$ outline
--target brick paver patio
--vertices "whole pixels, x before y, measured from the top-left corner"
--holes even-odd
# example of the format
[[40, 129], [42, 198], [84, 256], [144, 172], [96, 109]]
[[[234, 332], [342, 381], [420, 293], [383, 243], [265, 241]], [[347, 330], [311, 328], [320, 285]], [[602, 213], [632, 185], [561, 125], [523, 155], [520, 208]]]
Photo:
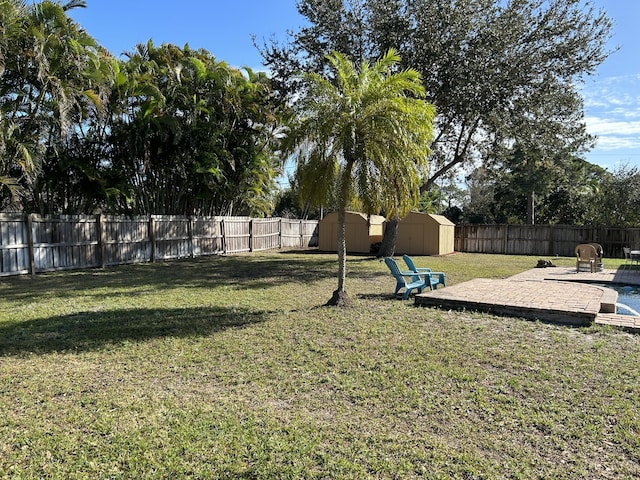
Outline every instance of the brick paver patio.
[[488, 312], [557, 323], [576, 325], [587, 325], [597, 323], [616, 326], [640, 333], [640, 317], [616, 314], [615, 309], [618, 293], [614, 290], [589, 284], [594, 283], [604, 284], [613, 283], [628, 285], [640, 285], [640, 271], [622, 268], [617, 270], [609, 269], [594, 273], [584, 272], [576, 273], [575, 268], [552, 267], [548, 268], [535, 268], [507, 279], [477, 279], [416, 295], [415, 305], [437, 307], [447, 309], [464, 309]]

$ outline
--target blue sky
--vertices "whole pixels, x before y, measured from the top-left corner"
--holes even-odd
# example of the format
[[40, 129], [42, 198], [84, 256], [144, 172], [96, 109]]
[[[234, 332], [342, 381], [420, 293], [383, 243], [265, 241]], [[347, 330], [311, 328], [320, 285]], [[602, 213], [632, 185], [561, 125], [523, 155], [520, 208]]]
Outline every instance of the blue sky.
[[605, 10], [614, 23], [613, 34], [610, 44], [611, 48], [619, 48], [599, 68], [595, 75], [586, 79], [582, 90], [585, 101], [585, 114], [589, 132], [598, 136], [598, 146], [586, 156], [589, 161], [613, 170], [622, 165], [640, 166], [640, 37], [638, 29], [640, 25], [640, 3], [636, 0], [595, 0], [594, 5]]
[[[155, 44], [172, 43], [181, 46], [187, 43], [193, 48], [205, 48], [217, 58], [233, 66], [248, 66], [254, 69], [261, 69], [261, 56], [253, 44], [252, 34], [260, 45], [273, 37], [284, 41], [288, 30], [297, 31], [303, 22], [295, 7], [295, 0], [113, 0], [86, 0], [88, 8], [70, 10], [70, 15], [104, 46], [116, 55], [132, 50], [138, 43], [146, 43], [151, 37]], [[640, 0], [592, 0], [595, 9], [604, 9], [614, 21], [613, 36], [610, 43], [611, 48], [619, 47], [582, 86], [588, 130], [599, 138], [597, 147], [586, 156], [587, 160], [612, 170], [623, 164], [640, 167], [640, 52]]]

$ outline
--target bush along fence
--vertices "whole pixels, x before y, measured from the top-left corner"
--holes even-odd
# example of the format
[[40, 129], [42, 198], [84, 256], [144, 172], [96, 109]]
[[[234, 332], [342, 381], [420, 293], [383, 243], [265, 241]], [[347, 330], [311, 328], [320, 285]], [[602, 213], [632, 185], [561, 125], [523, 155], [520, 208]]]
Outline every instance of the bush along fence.
[[130, 217], [103, 215], [44, 216], [0, 213], [0, 276], [31, 274], [48, 271], [111, 266], [130, 263], [145, 262], [220, 254], [228, 254], [283, 248], [300, 248], [317, 246], [318, 232], [318, 221], [277, 218], [160, 216]]
[[534, 255], [543, 257], [566, 256], [575, 256], [575, 246], [582, 243], [600, 243], [603, 247], [605, 257], [614, 258], [624, 258], [623, 247], [630, 247], [634, 249], [640, 249], [640, 228], [604, 227], [560, 225], [502, 225], [456, 225], [455, 230], [455, 250], [461, 252], [529, 255]]

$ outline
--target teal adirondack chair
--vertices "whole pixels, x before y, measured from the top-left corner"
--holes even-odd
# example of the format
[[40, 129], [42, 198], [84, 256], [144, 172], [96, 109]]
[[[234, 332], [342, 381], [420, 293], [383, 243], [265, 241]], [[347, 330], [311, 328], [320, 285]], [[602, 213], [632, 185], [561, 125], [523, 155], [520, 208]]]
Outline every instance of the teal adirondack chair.
[[385, 257], [384, 261], [390, 270], [392, 275], [396, 278], [396, 289], [395, 287], [394, 297], [403, 287], [404, 289], [403, 299], [406, 300], [412, 290], [422, 291], [426, 286], [425, 279], [415, 272], [402, 272], [393, 258], [389, 257]]
[[445, 274], [442, 272], [434, 272], [429, 268], [417, 268], [414, 263], [412, 259], [407, 255], [403, 255], [403, 259], [407, 266], [409, 271], [419, 273], [417, 274], [425, 275], [425, 281], [429, 286], [431, 290], [436, 289], [438, 285], [446, 286], [445, 279]]

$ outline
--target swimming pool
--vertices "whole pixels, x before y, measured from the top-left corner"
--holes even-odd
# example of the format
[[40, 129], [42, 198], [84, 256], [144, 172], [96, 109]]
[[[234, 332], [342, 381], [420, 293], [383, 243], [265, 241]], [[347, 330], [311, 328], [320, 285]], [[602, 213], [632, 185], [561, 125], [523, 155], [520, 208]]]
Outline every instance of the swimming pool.
[[616, 313], [626, 315], [640, 316], [640, 286], [629, 286], [618, 284], [601, 285], [614, 290], [618, 291], [618, 301], [616, 305]]

